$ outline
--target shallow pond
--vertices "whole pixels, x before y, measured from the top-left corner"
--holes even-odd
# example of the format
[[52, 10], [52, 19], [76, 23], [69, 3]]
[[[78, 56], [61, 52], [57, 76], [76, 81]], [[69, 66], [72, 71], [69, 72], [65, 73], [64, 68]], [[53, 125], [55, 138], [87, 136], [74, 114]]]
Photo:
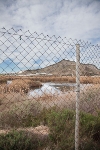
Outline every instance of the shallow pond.
[[76, 84], [70, 83], [61, 83], [63, 84], [59, 83], [53, 83], [49, 82], [47, 83], [43, 83], [42, 87], [38, 89], [32, 90], [27, 94], [30, 96], [38, 96], [39, 94], [39, 96], [45, 93], [46, 94], [59, 94], [63, 92], [74, 91], [75, 91], [75, 88]]
[[[35, 97], [43, 95], [44, 93], [47, 94], [56, 94], [65, 93], [70, 91], [74, 91], [75, 93], [76, 89], [76, 83], [57, 83], [50, 82], [46, 83], [42, 83], [42, 86], [39, 88], [33, 89], [35, 90], [31, 90], [28, 92], [28, 96], [31, 97], [31, 96], [33, 97], [37, 96]], [[82, 84], [80, 85], [81, 89], [82, 90], [86, 85], [87, 84]], [[12, 81], [8, 80], [7, 83], [8, 85], [12, 83]]]

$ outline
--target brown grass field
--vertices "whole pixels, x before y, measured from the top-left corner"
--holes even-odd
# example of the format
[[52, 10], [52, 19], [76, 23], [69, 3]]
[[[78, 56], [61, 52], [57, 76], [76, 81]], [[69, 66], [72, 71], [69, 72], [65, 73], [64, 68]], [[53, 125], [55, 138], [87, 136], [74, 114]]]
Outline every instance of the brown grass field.
[[[0, 84], [5, 83], [8, 81], [6, 80], [11, 80], [20, 79], [24, 81], [25, 80], [37, 81], [44, 82], [62, 82], [71, 83], [75, 83], [76, 81], [76, 77], [74, 76], [61, 76], [63, 77], [57, 76], [33, 76], [35, 77], [27, 76], [29, 77], [25, 76], [2, 76], [1, 74], [0, 79]], [[87, 83], [92, 84], [99, 84], [100, 82], [100, 76], [81, 76], [80, 78], [80, 82], [84, 84], [89, 84]]]
[[[63, 92], [60, 94], [57, 93], [53, 94], [47, 94], [45, 93], [41, 96], [33, 97], [29, 98], [28, 94], [28, 90], [38, 88], [42, 85], [41, 82], [58, 82], [62, 83], [65, 82], [74, 83], [75, 81], [75, 77], [49, 77], [26, 77], [21, 78], [17, 77], [14, 77], [0, 76], [0, 84], [1, 82], [0, 89], [0, 127], [4, 128], [8, 127], [15, 122], [18, 117], [20, 121], [26, 116], [31, 114], [36, 114], [39, 108], [39, 110], [40, 110], [44, 108], [49, 109], [47, 108], [51, 108], [55, 106], [59, 108], [60, 109], [66, 108], [75, 110], [76, 92], [74, 91]], [[97, 113], [100, 109], [100, 77], [81, 77], [80, 79], [81, 83], [84, 83], [81, 88], [80, 97], [80, 110], [91, 114], [96, 115]], [[12, 80], [12, 83], [7, 86], [6, 82], [8, 81], [6, 80]], [[10, 121], [13, 120], [13, 122]]]
[[5, 92], [15, 92], [28, 93], [29, 90], [32, 89], [38, 88], [42, 86], [42, 83], [39, 81], [35, 81], [28, 79], [16, 79], [12, 80], [12, 83], [8, 85], [7, 84], [2, 82], [0, 86], [0, 90], [1, 94], [3, 92], [7, 93]]
[[[23, 149], [26, 149], [26, 144], [25, 139], [29, 139], [29, 137], [32, 141], [29, 145], [37, 145], [39, 144], [35, 141], [33, 144], [33, 139], [36, 139], [40, 142], [38, 143], [43, 142], [43, 149], [41, 149], [41, 145], [37, 150], [41, 150], [48, 149], [49, 144], [50, 144], [52, 149], [53, 142], [50, 141], [49, 136], [51, 137], [51, 135], [52, 135], [54, 142], [54, 146], [56, 137], [60, 138], [60, 142], [58, 141], [57, 140], [57, 144], [62, 145], [61, 149], [64, 147], [64, 150], [66, 149], [70, 150], [70, 148], [74, 149], [74, 132], [75, 124], [74, 122], [75, 114], [72, 113], [75, 108], [75, 106], [76, 92], [72, 91], [68, 91], [70, 92], [59, 94], [55, 93], [54, 95], [50, 94], [45, 94], [45, 92], [42, 96], [36, 97], [28, 98], [27, 94], [15, 93], [17, 92], [6, 93], [0, 94], [0, 101], [1, 99], [0, 108], [0, 128], [1, 144], [4, 143], [4, 148], [7, 149], [12, 146], [12, 143], [19, 143], [18, 149], [20, 149], [20, 143], [24, 143], [23, 144], [25, 148]], [[98, 132], [100, 126], [99, 122], [100, 118], [99, 119], [98, 115], [100, 112], [100, 84], [88, 84], [87, 86], [83, 85], [85, 87], [81, 89], [80, 98], [80, 111], [85, 112], [84, 114], [80, 114], [80, 142], [82, 146], [87, 145], [85, 146], [89, 145], [89, 149], [87, 150], [93, 150], [92, 147], [97, 150], [98, 149], [99, 150], [100, 148], [100, 139], [97, 141], [93, 138]], [[16, 139], [14, 135], [16, 132], [20, 133], [20, 132], [25, 134], [25, 138], [23, 142], [20, 137], [19, 142], [17, 139], [21, 136], [16, 135]], [[66, 145], [64, 146], [65, 142], [69, 144], [69, 149]], [[66, 115], [63, 111], [67, 112], [67, 117]], [[83, 149], [81, 150], [86, 150], [87, 147]], [[57, 110], [51, 108], [55, 107]], [[58, 115], [62, 112], [63, 112], [60, 116]], [[11, 143], [11, 146], [9, 146], [9, 143]], [[9, 138], [4, 138], [4, 137], [8, 137]], [[59, 147], [56, 148], [59, 149]], [[99, 138], [99, 133], [98, 136]]]
[[[69, 130], [68, 131], [68, 135], [67, 138], [69, 143], [70, 136], [74, 139], [74, 117], [71, 124], [71, 120], [72, 116], [71, 110], [72, 111], [75, 110], [76, 98], [76, 92], [74, 91], [63, 92], [60, 94], [57, 93], [53, 94], [48, 94], [44, 93], [42, 96], [34, 97], [29, 98], [26, 92], [22, 94], [22, 93], [18, 91], [17, 92], [13, 91], [10, 92], [0, 93], [0, 135], [8, 136], [12, 143], [13, 143], [11, 138], [9, 137], [9, 133], [15, 131], [19, 132], [20, 131], [26, 134], [28, 138], [35, 139], [35, 138], [43, 142], [45, 144], [43, 145], [47, 150], [48, 146], [49, 137], [53, 132], [54, 134], [54, 138], [56, 134], [57, 135], [64, 139], [66, 138], [65, 133], [65, 129]], [[95, 132], [92, 134], [92, 130], [96, 126], [91, 127], [95, 122], [96, 118], [94, 121], [93, 119], [97, 117], [100, 112], [100, 84], [95, 83], [97, 84], [84, 84], [82, 88], [81, 86], [80, 99], [80, 111], [88, 114], [85, 117], [81, 118], [80, 131], [80, 141], [87, 144], [89, 143], [88, 140], [92, 141], [91, 142], [90, 145], [95, 141], [91, 140], [93, 135], [95, 135], [94, 133], [98, 133], [99, 132]], [[28, 80], [24, 85], [23, 82], [19, 82], [19, 79], [15, 79], [12, 85], [12, 87], [14, 83], [14, 86], [20, 83], [20, 86], [25, 86], [24, 87], [28, 84]], [[70, 112], [67, 117], [64, 113], [59, 117], [59, 112], [65, 109], [70, 111]], [[52, 112], [52, 108], [56, 108], [58, 110], [57, 114], [56, 111]], [[91, 116], [89, 117], [90, 114], [92, 114], [93, 121], [91, 121]], [[71, 139], [71, 143], [69, 147], [72, 145], [74, 140], [73, 141]], [[47, 122], [47, 116], [51, 119]], [[96, 121], [97, 128], [98, 127], [98, 121]], [[11, 135], [15, 143], [15, 138]], [[26, 143], [25, 144], [23, 140], [23, 145], [27, 144]], [[98, 143], [98, 148], [100, 148], [100, 146]], [[51, 129], [55, 128], [55, 130], [54, 131]], [[90, 124], [87, 126], [89, 122], [90, 120]], [[83, 129], [82, 122], [84, 126], [84, 128]], [[7, 138], [5, 142], [6, 144], [7, 142]], [[64, 128], [64, 132], [62, 132], [63, 130], [62, 129]], [[56, 120], [58, 122], [53, 122]], [[64, 122], [65, 124], [63, 128], [63, 126]], [[4, 139], [5, 138], [2, 139], [2, 143]], [[63, 142], [61, 141], [61, 142], [63, 146]], [[89, 137], [86, 135], [90, 135]], [[37, 144], [35, 141], [35, 145]], [[52, 144], [51, 142], [51, 146], [52, 148]], [[6, 147], [8, 148], [8, 144]], [[83, 123], [86, 122], [87, 124]], [[53, 128], [50, 127], [52, 126]], [[89, 131], [86, 130], [88, 129]], [[18, 140], [18, 135], [17, 138]], [[32, 143], [33, 145], [33, 140]], [[19, 148], [20, 150], [20, 145]]]
[[[44, 93], [43, 95], [35, 97], [28, 97], [27, 93], [14, 92], [10, 92], [0, 93], [0, 112], [7, 111], [9, 111], [16, 108], [20, 110], [22, 109], [24, 113], [24, 108], [26, 112], [26, 108], [31, 107], [29, 106], [33, 107], [34, 103], [39, 103], [42, 107], [43, 109], [44, 107], [49, 108], [55, 106], [59, 107], [60, 109], [65, 107], [68, 108], [75, 109], [76, 93], [75, 91], [69, 91], [59, 94], [57, 93], [53, 94], [49, 93], [51, 94]], [[91, 85], [86, 85], [81, 88], [80, 97], [80, 109], [87, 112], [93, 113], [99, 110], [100, 108], [100, 84], [89, 84]]]

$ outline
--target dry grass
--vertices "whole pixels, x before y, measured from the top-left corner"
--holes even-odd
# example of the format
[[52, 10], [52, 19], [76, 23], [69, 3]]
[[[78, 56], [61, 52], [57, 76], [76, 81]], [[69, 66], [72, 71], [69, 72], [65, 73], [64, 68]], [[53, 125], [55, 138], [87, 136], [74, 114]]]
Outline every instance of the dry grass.
[[0, 124], [1, 128], [7, 128], [7, 129], [15, 126], [20, 127], [20, 126], [24, 126], [23, 121], [27, 116], [32, 116], [30, 115], [37, 117], [37, 116], [44, 108], [48, 109], [53, 107], [55, 106], [61, 109], [65, 107], [68, 108], [66, 107], [70, 108], [71, 103], [74, 99], [75, 101], [75, 92], [68, 92], [70, 93], [58, 95], [56, 92], [54, 95], [50, 94], [45, 94], [45, 92], [42, 96], [34, 97], [33, 97], [29, 99], [26, 94], [21, 95], [20, 93], [8, 93], [0, 94], [0, 99], [2, 99], [2, 101], [0, 107]]
[[[82, 87], [84, 88], [81, 90], [80, 97], [79, 105], [80, 107], [80, 111], [88, 113], [95, 115], [97, 115], [100, 111], [100, 84], [90, 84]], [[70, 108], [75, 110], [76, 108], [75, 109], [76, 103], [75, 105], [76, 101], [76, 97], [72, 102], [72, 105], [69, 106], [71, 106]]]
[[[33, 116], [33, 119], [38, 116], [38, 115], [41, 111], [42, 110], [41, 105], [37, 102], [33, 100], [33, 101], [28, 99], [27, 97], [23, 97], [20, 95], [17, 96], [19, 97], [12, 97], [12, 99], [6, 99], [3, 101], [1, 106], [0, 107], [0, 128], [2, 129], [6, 128], [8, 129], [14, 127], [22, 127], [24, 126], [24, 122], [26, 122], [26, 124], [31, 123], [26, 121], [28, 116], [30, 121], [30, 116]], [[7, 95], [6, 98], [8, 98]], [[35, 121], [34, 124], [36, 124]], [[10, 95], [9, 96], [10, 98]]]
[[[9, 128], [9, 126], [14, 127], [15, 123], [18, 127], [22, 124], [23, 126], [23, 119], [27, 116], [32, 114], [33, 116], [33, 113], [36, 117], [38, 113], [44, 108], [48, 109], [53, 107], [55, 106], [60, 109], [66, 108], [71, 109], [75, 109], [76, 92], [72, 91], [67, 92], [63, 93], [57, 94], [59, 93], [52, 94], [48, 94], [44, 93], [44, 94], [40, 96], [34, 97], [29, 98], [27, 94], [15, 93], [13, 92], [0, 94], [0, 98], [1, 102], [0, 107], [0, 126], [4, 127], [5, 128]], [[81, 91], [80, 110], [95, 115], [100, 111], [100, 84], [88, 84], [88, 86], [86, 86], [84, 85]]]
[[94, 77], [88, 76], [81, 76], [80, 78], [80, 82], [84, 84], [100, 84], [100, 76], [97, 77], [93, 76]]
[[81, 111], [86, 111], [84, 112], [90, 113], [96, 115], [100, 110], [100, 84], [93, 84], [95, 85], [91, 85], [85, 88], [85, 92], [84, 90], [81, 94], [81, 98], [80, 107]]
[[[22, 131], [28, 134], [29, 135], [30, 134], [34, 136], [36, 136], [40, 139], [44, 140], [44, 139], [48, 138], [49, 132], [50, 134], [49, 127], [42, 125], [40, 126], [38, 126], [34, 128], [32, 127], [22, 128], [18, 128], [17, 131]], [[0, 130], [0, 134], [4, 134], [4, 135], [9, 133], [10, 132], [14, 130]]]
[[[61, 76], [63, 77], [59, 76], [38, 76], [30, 77], [20, 76], [22, 77], [18, 76], [0, 76], [0, 83], [2, 84], [7, 82], [7, 80], [14, 80], [18, 79], [19, 81], [19, 79], [24, 81], [25, 80], [37, 81], [44, 82], [60, 82], [75, 83], [76, 81], [76, 77], [74, 76]], [[85, 84], [89, 83], [93, 84], [97, 84], [100, 83], [100, 76], [81, 76], [80, 79], [81, 83]]]
[[1, 83], [0, 89], [1, 94], [2, 93], [6, 92], [4, 93], [9, 92], [16, 92], [29, 93], [27, 92], [31, 89], [34, 89], [38, 87], [38, 88], [42, 86], [41, 82], [37, 81], [35, 81], [28, 79], [14, 79], [16, 80], [12, 80], [12, 83], [8, 85], [3, 83], [2, 85]]
[[[42, 106], [43, 107], [49, 108], [55, 106], [59, 107], [60, 108], [67, 107], [72, 108], [69, 106], [73, 106], [73, 108], [75, 108], [76, 92], [72, 91], [67, 91], [69, 92], [51, 94], [52, 93], [46, 94], [48, 93], [43, 93], [40, 97], [39, 95], [32, 97], [32, 96], [30, 97], [26, 94], [16, 93], [10, 92], [12, 93], [6, 93], [0, 94], [0, 111], [3, 111], [5, 107], [5, 110], [9, 110], [16, 106], [19, 108], [23, 107], [24, 104], [29, 105], [30, 103], [30, 105], [35, 102], [40, 103]], [[84, 111], [92, 112], [89, 110], [99, 108], [100, 104], [99, 105], [100, 99], [100, 84], [90, 84], [82, 86], [81, 93], [81, 110], [86, 110]]]
[[55, 93], [56, 94], [48, 94], [44, 93], [44, 94], [40, 96], [34, 97], [29, 98], [26, 94], [23, 94], [23, 95], [19, 93], [10, 93], [0, 94], [1, 103], [0, 108], [0, 112], [8, 111], [13, 110], [16, 108], [20, 109], [19, 110], [23, 109], [24, 112], [24, 108], [26, 112], [26, 107], [33, 107], [33, 104], [36, 103], [40, 104], [42, 107], [42, 108], [46, 107], [44, 108], [49, 108], [55, 106], [59, 107], [60, 108], [66, 107], [72, 103], [72, 101], [75, 101], [75, 97], [76, 93], [72, 91], [71, 92], [59, 94]]

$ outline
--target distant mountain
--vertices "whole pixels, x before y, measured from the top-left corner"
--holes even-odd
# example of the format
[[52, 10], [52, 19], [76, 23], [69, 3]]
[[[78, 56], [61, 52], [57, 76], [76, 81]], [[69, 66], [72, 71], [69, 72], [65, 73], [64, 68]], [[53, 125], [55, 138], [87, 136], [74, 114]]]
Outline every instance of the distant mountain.
[[[54, 64], [41, 69], [33, 70], [27, 70], [22, 73], [22, 74], [26, 75], [24, 74], [39, 74], [37, 73], [42, 74], [47, 74], [52, 75], [50, 74], [57, 75], [67, 75], [71, 76], [76, 74], [76, 63], [75, 61], [65, 60], [66, 59], [62, 60], [59, 62]], [[81, 62], [80, 67], [80, 75], [84, 75], [82, 76], [86, 75], [87, 76], [100, 75], [100, 69], [98, 69], [95, 65], [91, 64], [82, 64]]]

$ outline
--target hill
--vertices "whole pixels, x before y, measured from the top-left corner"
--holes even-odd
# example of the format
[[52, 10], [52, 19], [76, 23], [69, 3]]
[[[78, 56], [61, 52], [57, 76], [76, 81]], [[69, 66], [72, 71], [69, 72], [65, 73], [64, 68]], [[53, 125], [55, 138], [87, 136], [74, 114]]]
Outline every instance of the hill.
[[[22, 73], [22, 74], [26, 75], [24, 74], [38, 74], [38, 73], [42, 75], [43, 73], [43, 75], [47, 74], [52, 75], [50, 74], [55, 75], [65, 75], [69, 76], [68, 75], [70, 76], [75, 75], [76, 67], [76, 63], [75, 61], [65, 60], [66, 59], [62, 60], [59, 62], [54, 64], [41, 69], [33, 70], [27, 70]], [[85, 76], [83, 75], [89, 76], [100, 75], [100, 69], [98, 69], [95, 65], [91, 64], [82, 64], [81, 62], [80, 67], [80, 75]]]

